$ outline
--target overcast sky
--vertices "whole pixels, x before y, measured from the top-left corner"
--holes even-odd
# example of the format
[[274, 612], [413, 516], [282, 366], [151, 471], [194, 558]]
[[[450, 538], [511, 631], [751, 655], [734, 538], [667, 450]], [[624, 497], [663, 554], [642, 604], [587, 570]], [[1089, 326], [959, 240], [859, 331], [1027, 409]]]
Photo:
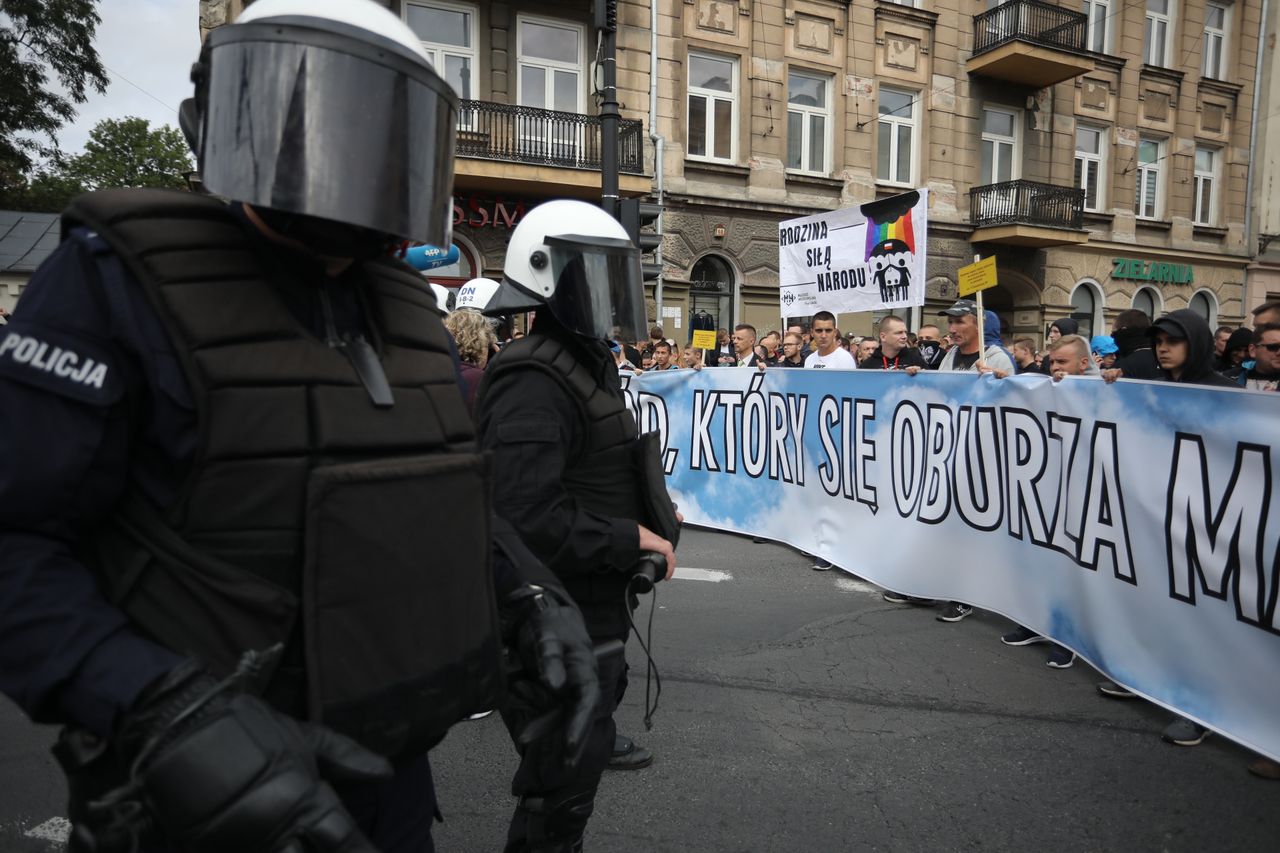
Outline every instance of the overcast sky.
[[177, 127], [176, 111], [180, 102], [193, 93], [188, 73], [199, 51], [199, 0], [99, 0], [98, 7], [102, 21], [97, 31], [96, 46], [101, 60], [108, 70], [110, 85], [104, 96], [91, 92], [88, 102], [78, 107], [75, 121], [65, 126], [58, 135], [62, 148], [69, 153], [79, 153], [87, 139], [89, 130], [101, 119], [134, 116], [148, 119], [153, 125], [168, 124]]

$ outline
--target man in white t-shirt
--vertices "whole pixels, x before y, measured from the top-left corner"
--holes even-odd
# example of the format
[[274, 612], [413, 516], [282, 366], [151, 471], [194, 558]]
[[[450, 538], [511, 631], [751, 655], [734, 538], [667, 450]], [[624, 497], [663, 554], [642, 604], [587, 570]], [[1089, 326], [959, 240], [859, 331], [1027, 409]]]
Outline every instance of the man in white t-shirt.
[[[845, 349], [839, 346], [835, 318], [831, 312], [821, 311], [812, 316], [811, 328], [815, 349], [805, 358], [804, 368], [853, 370], [857, 367], [854, 357]], [[821, 557], [805, 554], [805, 556], [813, 556], [815, 561], [812, 567], [815, 571], [828, 571], [834, 566], [831, 562]]]
[[857, 366], [853, 356], [849, 352], [838, 345], [835, 318], [831, 312], [821, 311], [812, 316], [811, 331], [816, 349], [805, 360], [804, 367], [809, 368], [842, 369], [853, 370]]

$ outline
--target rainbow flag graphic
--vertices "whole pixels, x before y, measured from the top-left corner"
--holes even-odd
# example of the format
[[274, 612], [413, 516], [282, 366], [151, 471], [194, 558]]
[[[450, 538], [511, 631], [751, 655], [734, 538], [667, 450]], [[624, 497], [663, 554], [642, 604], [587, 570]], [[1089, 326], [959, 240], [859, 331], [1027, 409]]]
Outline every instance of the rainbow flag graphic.
[[876, 247], [888, 241], [897, 240], [905, 243], [911, 252], [915, 252], [914, 241], [914, 234], [911, 209], [893, 222], [878, 223], [872, 220], [868, 220], [866, 232], [866, 257], [869, 258]]

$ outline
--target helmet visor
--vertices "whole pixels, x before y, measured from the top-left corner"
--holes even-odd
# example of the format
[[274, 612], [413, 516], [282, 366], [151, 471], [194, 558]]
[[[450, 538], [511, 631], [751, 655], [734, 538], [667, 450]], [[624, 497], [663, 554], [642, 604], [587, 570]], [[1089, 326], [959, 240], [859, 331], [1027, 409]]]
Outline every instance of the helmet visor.
[[209, 35], [199, 101], [205, 106], [199, 141], [199, 165], [204, 186], [216, 194], [266, 208], [327, 219], [440, 246], [451, 243], [454, 146], [458, 108], [455, 94], [429, 67], [393, 42], [352, 36], [281, 20], [219, 27]]
[[566, 236], [547, 238], [552, 273], [557, 286], [547, 303], [559, 322], [573, 331], [598, 339], [610, 339], [616, 329], [623, 340], [639, 340], [646, 335], [644, 295], [639, 251], [628, 240]]

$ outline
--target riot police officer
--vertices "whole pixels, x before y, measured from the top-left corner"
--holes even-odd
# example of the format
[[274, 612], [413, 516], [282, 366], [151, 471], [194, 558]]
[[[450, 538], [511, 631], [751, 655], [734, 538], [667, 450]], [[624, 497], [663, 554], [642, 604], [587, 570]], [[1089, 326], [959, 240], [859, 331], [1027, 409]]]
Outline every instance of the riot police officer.
[[0, 343], [0, 688], [37, 721], [66, 725], [55, 751], [69, 778], [74, 850], [317, 851], [430, 851], [434, 794], [427, 751], [455, 721], [500, 703], [503, 641], [512, 649], [513, 684], [538, 683], [544, 708], [561, 707], [563, 727], [545, 738], [573, 757], [584, 743], [598, 691], [590, 640], [558, 582], [489, 511], [489, 460], [477, 451], [446, 334], [425, 281], [386, 253], [401, 238], [449, 246], [456, 96], [432, 69], [416, 37], [397, 17], [369, 0], [259, 0], [234, 24], [212, 32], [193, 71], [197, 94], [181, 113], [207, 188], [228, 200], [165, 191], [111, 190], [77, 198], [63, 217], [64, 243], [31, 280]]
[[[478, 393], [477, 414], [482, 447], [492, 452], [503, 475], [496, 484], [495, 505], [540, 559], [557, 574], [581, 610], [594, 641], [626, 641], [630, 624], [626, 590], [642, 551], [662, 555], [662, 575], [671, 576], [679, 521], [666, 491], [655, 442], [637, 438], [636, 424], [623, 399], [608, 338], [619, 326], [626, 341], [642, 337], [645, 329], [639, 255], [622, 226], [599, 208], [580, 201], [556, 200], [537, 206], [515, 227], [508, 246], [503, 281], [484, 309], [489, 314], [536, 310], [533, 328], [525, 338], [510, 343], [490, 362]], [[625, 661], [619, 656], [600, 661], [601, 707], [580, 767], [568, 773], [547, 756], [548, 746], [524, 749], [512, 788], [520, 799], [509, 831], [507, 851], [578, 851], [603, 769], [614, 751], [616, 731], [612, 716], [626, 686]], [[506, 712], [506, 721], [515, 729], [524, 724], [522, 714]], [[634, 746], [620, 750], [624, 760], [642, 757]]]

